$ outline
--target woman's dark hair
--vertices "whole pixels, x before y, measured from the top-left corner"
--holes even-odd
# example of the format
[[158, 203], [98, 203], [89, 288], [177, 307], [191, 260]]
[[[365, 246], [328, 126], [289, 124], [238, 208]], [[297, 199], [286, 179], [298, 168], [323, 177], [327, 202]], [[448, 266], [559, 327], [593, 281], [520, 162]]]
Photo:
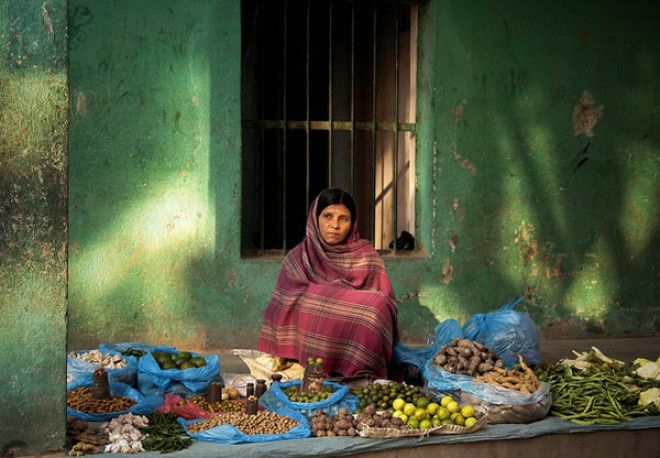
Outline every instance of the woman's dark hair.
[[356, 205], [351, 195], [339, 188], [327, 188], [320, 193], [317, 203], [316, 216], [317, 220], [323, 209], [331, 205], [342, 204], [348, 209], [351, 215], [351, 228], [356, 220]]

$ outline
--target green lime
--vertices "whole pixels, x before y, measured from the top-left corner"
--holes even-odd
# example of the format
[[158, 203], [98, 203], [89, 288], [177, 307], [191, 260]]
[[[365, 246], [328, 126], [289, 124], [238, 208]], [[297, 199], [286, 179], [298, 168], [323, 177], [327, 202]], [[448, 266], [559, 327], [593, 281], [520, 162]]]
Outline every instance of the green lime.
[[189, 360], [192, 358], [192, 354], [190, 352], [186, 351], [182, 351], [178, 353], [178, 357], [185, 360]]
[[194, 357], [189, 361], [192, 362], [197, 367], [202, 367], [206, 365], [206, 362], [204, 358], [200, 356], [196, 357]]
[[183, 370], [193, 368], [197, 368], [197, 367], [193, 362], [189, 361], [185, 361], [179, 365], [179, 369]]

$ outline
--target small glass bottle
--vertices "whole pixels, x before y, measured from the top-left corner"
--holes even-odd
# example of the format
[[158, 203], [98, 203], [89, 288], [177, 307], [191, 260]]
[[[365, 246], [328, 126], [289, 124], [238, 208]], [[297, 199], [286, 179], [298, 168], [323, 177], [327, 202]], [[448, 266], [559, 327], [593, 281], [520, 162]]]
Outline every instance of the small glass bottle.
[[249, 415], [255, 415], [258, 411], [258, 407], [257, 400], [256, 396], [252, 395], [248, 397], [246, 405], [246, 413]]
[[250, 382], [248, 382], [246, 386], [246, 397], [250, 398], [249, 397], [254, 395], [254, 383]]
[[266, 382], [264, 379], [258, 379], [256, 382], [255, 390], [255, 394], [257, 398], [259, 398], [267, 391]]

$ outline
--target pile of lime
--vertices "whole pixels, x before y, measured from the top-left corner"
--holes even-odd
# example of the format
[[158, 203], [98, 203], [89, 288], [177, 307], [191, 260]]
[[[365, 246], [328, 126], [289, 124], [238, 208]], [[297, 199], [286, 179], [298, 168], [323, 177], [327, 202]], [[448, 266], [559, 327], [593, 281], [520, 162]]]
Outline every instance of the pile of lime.
[[373, 405], [379, 410], [386, 410], [392, 408], [392, 403], [395, 399], [400, 398], [405, 402], [414, 404], [423, 396], [420, 387], [391, 381], [387, 383], [372, 383], [366, 386], [353, 388], [352, 393], [360, 399], [359, 409], [361, 410], [369, 405]]
[[206, 362], [204, 358], [200, 356], [193, 356], [189, 351], [180, 351], [175, 353], [159, 352], [153, 352], [153, 356], [159, 366], [163, 370], [173, 369], [186, 370], [184, 369], [199, 368], [205, 366]]
[[282, 390], [290, 401], [305, 403], [318, 402], [327, 399], [333, 394], [334, 390], [333, 388], [325, 386], [320, 390], [316, 391], [300, 391], [298, 386], [291, 386]]
[[391, 403], [394, 410], [392, 418], [400, 418], [406, 424], [412, 428], [417, 429], [428, 429], [447, 424], [463, 426], [468, 428], [476, 424], [477, 420], [473, 406], [467, 404], [462, 406], [449, 395], [442, 397], [439, 404], [425, 396], [420, 396], [415, 403], [411, 403], [401, 398], [396, 399]]

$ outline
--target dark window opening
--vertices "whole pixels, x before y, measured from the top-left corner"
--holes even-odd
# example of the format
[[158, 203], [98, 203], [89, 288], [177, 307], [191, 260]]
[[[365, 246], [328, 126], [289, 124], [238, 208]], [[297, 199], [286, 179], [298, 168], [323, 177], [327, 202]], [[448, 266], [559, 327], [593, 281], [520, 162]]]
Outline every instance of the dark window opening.
[[326, 186], [342, 187], [353, 195], [358, 206], [360, 233], [380, 250], [389, 250], [390, 244], [402, 230], [415, 234], [415, 146], [417, 7], [415, 3], [371, 1], [325, 0], [242, 0], [242, 181], [241, 250], [244, 255], [289, 250], [303, 239], [307, 212], [312, 199]]

